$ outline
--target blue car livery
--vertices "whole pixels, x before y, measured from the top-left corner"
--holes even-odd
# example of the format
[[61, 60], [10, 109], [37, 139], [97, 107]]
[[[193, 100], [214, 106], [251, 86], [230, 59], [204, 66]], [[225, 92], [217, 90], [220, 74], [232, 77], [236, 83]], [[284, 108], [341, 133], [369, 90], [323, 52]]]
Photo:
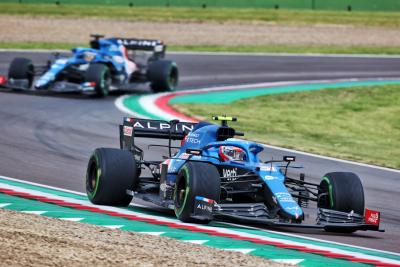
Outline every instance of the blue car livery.
[[[94, 39], [90, 41], [91, 48], [72, 48], [72, 57], [61, 57], [58, 52], [53, 55], [45, 66], [34, 66], [30, 59], [22, 58], [16, 58], [11, 62], [8, 75], [8, 82], [3, 86], [15, 89], [28, 90], [32, 87], [36, 90], [50, 90], [58, 92], [81, 92], [87, 94], [93, 94], [101, 97], [106, 96], [111, 90], [128, 90], [135, 89], [140, 85], [148, 83], [154, 92], [170, 91], [176, 88], [178, 81], [178, 69], [175, 62], [164, 59], [166, 47], [161, 41], [157, 40], [114, 38], [103, 39], [101, 35], [91, 35]], [[40, 77], [35, 80], [36, 75]]]
[[[304, 181], [304, 173], [298, 178], [288, 177], [287, 172], [290, 167], [299, 168], [293, 165], [295, 156], [286, 156], [278, 160], [263, 161], [259, 156], [264, 150], [262, 144], [235, 138], [244, 134], [228, 126], [228, 121], [235, 121], [236, 117], [214, 116], [215, 120], [221, 121], [221, 126], [207, 122], [191, 123], [174, 120], [169, 122], [136, 118], [125, 118], [120, 128], [120, 149], [106, 148], [97, 148], [89, 160], [86, 178], [86, 191], [91, 202], [101, 205], [127, 206], [135, 197], [166, 208], [173, 209], [177, 218], [184, 222], [206, 223], [213, 220], [225, 220], [271, 226], [318, 228], [333, 231], [350, 233], [359, 230], [379, 230], [379, 224], [374, 224], [364, 216], [364, 193], [360, 178], [353, 173], [345, 172], [326, 173], [319, 184]], [[148, 147], [166, 148], [169, 154], [162, 160], [144, 160], [144, 150], [135, 143], [136, 138], [153, 138], [161, 141]], [[306, 222], [305, 212], [310, 202], [316, 202], [315, 223]], [[375, 217], [380, 212], [372, 211]], [[163, 138], [168, 144], [161, 144]], [[147, 169], [147, 174], [141, 172]], [[175, 144], [180, 141], [180, 146]]]

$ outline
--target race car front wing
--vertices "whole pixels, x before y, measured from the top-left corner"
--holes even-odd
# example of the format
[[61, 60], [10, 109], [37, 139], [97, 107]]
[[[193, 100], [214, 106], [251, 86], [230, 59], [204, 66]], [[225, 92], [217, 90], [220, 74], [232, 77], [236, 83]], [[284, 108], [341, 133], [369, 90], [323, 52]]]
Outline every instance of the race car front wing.
[[248, 224], [261, 225], [273, 227], [290, 227], [316, 229], [323, 229], [329, 232], [351, 232], [359, 230], [364, 231], [375, 231], [384, 232], [385, 230], [379, 228], [379, 224], [372, 224], [363, 216], [350, 211], [350, 213], [320, 208], [317, 209], [317, 218], [315, 224], [311, 224], [296, 222], [283, 221], [277, 218], [272, 214], [268, 210], [263, 203], [220, 204], [217, 204], [211, 200], [205, 199], [200, 197], [196, 197], [194, 212], [194, 218], [203, 219], [210, 219]]

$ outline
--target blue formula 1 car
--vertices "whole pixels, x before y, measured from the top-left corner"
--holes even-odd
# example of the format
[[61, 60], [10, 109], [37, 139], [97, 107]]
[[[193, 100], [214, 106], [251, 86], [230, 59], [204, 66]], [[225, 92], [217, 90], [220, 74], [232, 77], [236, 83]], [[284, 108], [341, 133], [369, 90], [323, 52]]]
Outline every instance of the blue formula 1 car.
[[[288, 177], [287, 172], [296, 157], [286, 156], [281, 160], [262, 161], [259, 156], [264, 147], [257, 143], [233, 138], [243, 134], [228, 126], [226, 122], [236, 120], [235, 118], [220, 116], [214, 118], [222, 122], [220, 126], [206, 122], [194, 123], [126, 118], [120, 128], [120, 149], [106, 148], [99, 148], [95, 150], [88, 163], [86, 179], [86, 189], [88, 197], [92, 203], [101, 205], [128, 206], [134, 197], [174, 210], [176, 217], [183, 222], [208, 223], [212, 220], [224, 220], [273, 226], [320, 228], [330, 231], [350, 233], [359, 230], [372, 230], [379, 231], [379, 212], [366, 209], [364, 217], [364, 191], [359, 177], [353, 173], [343, 172], [326, 173], [319, 184], [306, 182], [302, 173], [298, 179]], [[167, 147], [169, 154], [163, 161], [152, 161], [144, 160], [144, 150], [135, 145], [135, 139], [139, 137], [161, 139], [166, 139], [169, 144], [163, 145], [159, 143], [148, 147]], [[316, 202], [315, 222], [305, 223], [305, 211], [309, 201]], [[181, 146], [173, 147], [172, 140], [181, 140]], [[151, 175], [141, 175], [144, 169], [150, 170]]]
[[[19, 90], [29, 90], [33, 86], [37, 90], [49, 90], [59, 92], [80, 92], [104, 97], [112, 90], [131, 90], [144, 83], [149, 83], [153, 92], [172, 91], [178, 84], [178, 68], [175, 62], [164, 59], [166, 47], [160, 40], [154, 40], [115, 38], [102, 39], [103, 35], [90, 35], [94, 38], [90, 41], [91, 48], [72, 48], [72, 57], [62, 57], [55, 53], [45, 66], [35, 66], [29, 58], [16, 58], [11, 62], [7, 80], [2, 76], [3, 87]], [[35, 82], [35, 76], [40, 76]]]

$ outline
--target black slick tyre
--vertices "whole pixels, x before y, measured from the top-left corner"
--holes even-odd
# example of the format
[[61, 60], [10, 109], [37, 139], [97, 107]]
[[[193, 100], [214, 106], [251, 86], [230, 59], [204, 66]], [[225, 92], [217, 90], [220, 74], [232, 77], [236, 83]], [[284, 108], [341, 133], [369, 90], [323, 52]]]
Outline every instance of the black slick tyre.
[[30, 59], [24, 58], [14, 58], [10, 65], [8, 75], [8, 79], [23, 79], [28, 80], [28, 87], [29, 89], [32, 85], [34, 77], [34, 67], [33, 63]]
[[[319, 194], [317, 206], [320, 208], [330, 209], [348, 213], [353, 212], [363, 216], [365, 204], [364, 198], [364, 190], [360, 179], [356, 174], [349, 172], [332, 172], [324, 175], [321, 181], [318, 194]], [[354, 232], [358, 229], [343, 227], [336, 227], [334, 228], [329, 228], [328, 232], [350, 233]]]
[[127, 194], [126, 189], [135, 190], [138, 185], [137, 166], [133, 155], [128, 151], [110, 148], [99, 148], [95, 150], [90, 159], [87, 167], [86, 182], [86, 190], [88, 198], [92, 203], [100, 205], [123, 206], [128, 206], [132, 199], [132, 196]]
[[356, 174], [349, 172], [332, 172], [324, 175], [320, 184], [319, 195], [323, 193], [327, 193], [326, 197], [321, 197], [318, 202], [318, 207], [323, 208], [335, 210], [343, 212], [350, 212], [352, 211], [358, 214], [363, 215], [364, 211], [364, 192], [362, 184], [360, 178]]
[[85, 77], [86, 82], [94, 82], [95, 86], [96, 96], [100, 97], [104, 97], [108, 95], [110, 86], [111, 84], [111, 74], [110, 70], [107, 65], [96, 63], [92, 64], [90, 64], [89, 67], [86, 72], [86, 79]]
[[171, 91], [175, 90], [176, 86], [177, 86], [179, 77], [178, 68], [175, 62], [167, 60], [157, 60], [150, 63], [148, 67], [147, 74], [147, 78], [150, 82], [150, 86], [153, 92], [157, 93], [158, 92], [164, 92]]
[[174, 209], [176, 217], [183, 222], [207, 223], [211, 220], [199, 220], [191, 217], [194, 211], [195, 197], [199, 196], [214, 200], [218, 202], [220, 197], [220, 177], [217, 168], [212, 164], [201, 162], [187, 162], [179, 171], [176, 181], [174, 193]]

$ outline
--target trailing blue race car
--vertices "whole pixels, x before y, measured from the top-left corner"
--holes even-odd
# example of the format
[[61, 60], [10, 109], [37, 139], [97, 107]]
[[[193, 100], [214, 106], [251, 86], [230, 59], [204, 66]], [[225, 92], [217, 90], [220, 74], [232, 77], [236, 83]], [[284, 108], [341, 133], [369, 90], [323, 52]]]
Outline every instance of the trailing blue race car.
[[[173, 91], [178, 84], [178, 68], [175, 62], [164, 59], [166, 47], [160, 40], [154, 40], [115, 38], [102, 39], [103, 35], [90, 35], [94, 38], [90, 42], [91, 48], [72, 48], [72, 57], [67, 58], [55, 53], [46, 66], [35, 66], [31, 60], [26, 58], [15, 58], [10, 64], [8, 76], [8, 81], [2, 76], [3, 87], [22, 90], [29, 90], [33, 84], [35, 90], [50, 90], [60, 92], [80, 92], [104, 97], [112, 90], [130, 90], [144, 83], [149, 83], [153, 92]], [[35, 81], [34, 76], [41, 76]]]
[[[355, 173], [343, 172], [326, 173], [318, 184], [305, 181], [303, 173], [298, 179], [288, 177], [287, 172], [296, 157], [286, 156], [281, 160], [261, 161], [259, 154], [265, 148], [257, 143], [233, 138], [244, 135], [227, 125], [227, 121], [235, 121], [235, 118], [218, 116], [214, 118], [222, 122], [220, 126], [206, 122], [194, 123], [126, 118], [120, 128], [120, 149], [106, 148], [97, 148], [88, 162], [86, 181], [86, 189], [88, 197], [92, 203], [102, 205], [128, 206], [134, 197], [174, 210], [177, 218], [184, 222], [208, 223], [212, 220], [225, 220], [274, 226], [289, 226], [315, 228], [321, 228], [327, 231], [352, 232], [359, 230], [379, 230], [379, 212], [366, 209], [364, 217], [364, 190], [359, 177]], [[164, 161], [152, 161], [144, 160], [144, 151], [135, 144], [135, 139], [140, 137], [166, 139], [169, 154]], [[316, 202], [316, 222], [305, 223], [305, 208], [310, 200]], [[181, 140], [181, 146], [173, 148], [171, 140]], [[149, 169], [151, 174], [147, 177], [141, 174], [144, 168]], [[162, 147], [159, 143], [151, 146]], [[171, 153], [174, 148], [177, 152]]]

